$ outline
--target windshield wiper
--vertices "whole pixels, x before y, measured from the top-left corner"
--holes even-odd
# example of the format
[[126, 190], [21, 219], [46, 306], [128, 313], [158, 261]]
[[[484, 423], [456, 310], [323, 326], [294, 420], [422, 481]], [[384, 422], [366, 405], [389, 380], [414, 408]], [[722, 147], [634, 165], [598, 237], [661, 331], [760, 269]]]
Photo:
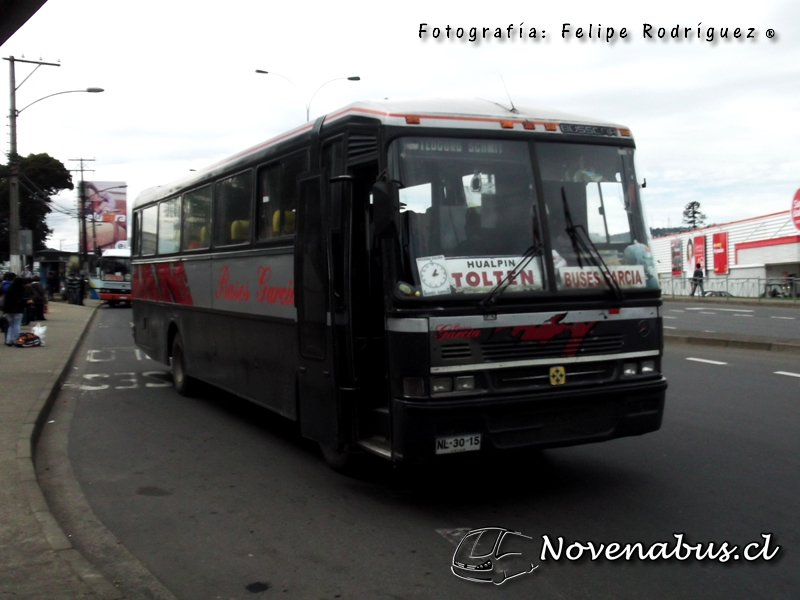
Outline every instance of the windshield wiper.
[[575, 225], [572, 219], [570, 210], [568, 204], [564, 187], [561, 187], [562, 202], [565, 216], [566, 225], [566, 233], [570, 238], [580, 269], [584, 268], [581, 259], [581, 255], [585, 252], [588, 257], [593, 261], [600, 271], [606, 283], [613, 293], [616, 299], [622, 299], [623, 293], [618, 283], [613, 277], [608, 267], [599, 251], [590, 238], [582, 225]]
[[506, 276], [497, 284], [491, 290], [478, 304], [485, 310], [492, 304], [503, 294], [510, 284], [532, 260], [536, 256], [542, 254], [542, 246], [536, 242], [525, 250], [520, 261], [516, 264], [512, 270], [507, 272]]

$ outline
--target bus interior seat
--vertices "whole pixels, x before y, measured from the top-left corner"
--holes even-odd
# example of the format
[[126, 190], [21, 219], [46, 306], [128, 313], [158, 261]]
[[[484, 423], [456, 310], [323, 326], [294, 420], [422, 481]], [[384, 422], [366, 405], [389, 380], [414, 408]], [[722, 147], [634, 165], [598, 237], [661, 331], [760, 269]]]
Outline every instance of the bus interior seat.
[[438, 208], [439, 214], [439, 237], [442, 251], [451, 251], [466, 238], [464, 227], [466, 220], [467, 205], [462, 206], [441, 206]]
[[250, 223], [249, 220], [242, 219], [233, 221], [231, 225], [231, 242], [240, 242], [249, 240], [250, 235], [249, 228]]
[[[296, 220], [294, 211], [289, 210], [283, 211], [276, 210], [273, 214], [272, 225], [272, 229], [273, 235], [290, 235], [295, 233], [295, 224]], [[282, 231], [280, 222], [281, 212], [283, 212], [283, 226]]]

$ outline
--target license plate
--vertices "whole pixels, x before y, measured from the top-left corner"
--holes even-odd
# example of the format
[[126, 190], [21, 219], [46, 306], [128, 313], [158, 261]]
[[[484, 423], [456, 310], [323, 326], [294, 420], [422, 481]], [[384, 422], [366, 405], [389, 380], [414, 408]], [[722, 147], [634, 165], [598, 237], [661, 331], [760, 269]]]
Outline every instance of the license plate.
[[456, 453], [481, 450], [481, 434], [472, 434], [470, 435], [440, 437], [436, 438], [436, 454], [443, 454]]
[[125, 301], [129, 299], [125, 296], [120, 296], [120, 300]]

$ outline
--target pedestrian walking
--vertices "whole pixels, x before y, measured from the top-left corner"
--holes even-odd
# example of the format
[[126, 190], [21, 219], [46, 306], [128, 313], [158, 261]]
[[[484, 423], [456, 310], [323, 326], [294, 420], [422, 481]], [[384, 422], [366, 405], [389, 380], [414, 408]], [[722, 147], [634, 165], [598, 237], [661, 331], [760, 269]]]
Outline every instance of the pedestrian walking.
[[45, 311], [45, 307], [48, 301], [46, 292], [44, 288], [38, 280], [34, 280], [31, 284], [31, 288], [33, 297], [33, 316], [32, 320], [39, 321], [46, 320], [44, 315]]
[[25, 304], [21, 326], [26, 326], [35, 319], [35, 310], [33, 302], [34, 294], [31, 286], [32, 282], [31, 278], [22, 277], [23, 291], [23, 296]]
[[67, 287], [69, 302], [69, 304], [79, 304], [79, 296], [81, 289], [81, 283], [77, 273], [76, 272], [72, 272], [67, 282]]
[[3, 309], [8, 322], [8, 329], [6, 334], [5, 342], [7, 346], [13, 346], [20, 333], [20, 328], [26, 304], [26, 300], [24, 296], [24, 280], [20, 277], [15, 277], [11, 282], [3, 296]]
[[693, 275], [692, 282], [692, 286], [690, 296], [695, 296], [695, 291], [699, 288], [701, 297], [704, 296], [704, 291], [703, 280], [704, 274], [702, 269], [700, 263], [697, 263]]

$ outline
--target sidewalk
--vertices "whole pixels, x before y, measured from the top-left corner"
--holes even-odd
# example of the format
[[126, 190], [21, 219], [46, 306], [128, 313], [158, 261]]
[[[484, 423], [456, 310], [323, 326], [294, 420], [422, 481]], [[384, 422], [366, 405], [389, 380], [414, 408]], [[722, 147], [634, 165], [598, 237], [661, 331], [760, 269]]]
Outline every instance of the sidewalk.
[[[75, 549], [50, 512], [36, 478], [33, 456], [37, 440], [85, 333], [100, 302], [88, 299], [83, 307], [53, 301], [47, 316], [45, 346], [25, 349], [0, 346], [0, 384], [2, 391], [0, 406], [0, 555], [0, 598], [14, 598], [22, 600], [121, 600], [124, 595]], [[665, 341], [776, 350], [800, 353], [800, 344], [783, 344], [780, 340], [710, 336], [695, 332], [665, 332]]]
[[119, 591], [88, 563], [73, 547], [49, 511], [36, 478], [33, 461], [35, 445], [51, 406], [57, 395], [99, 301], [87, 300], [86, 307], [51, 301], [47, 320], [41, 324], [46, 325], [45, 346], [33, 348], [0, 347], [0, 385], [3, 391], [0, 406], [0, 550], [0, 597], [30, 600], [114, 599], [123, 597]]

